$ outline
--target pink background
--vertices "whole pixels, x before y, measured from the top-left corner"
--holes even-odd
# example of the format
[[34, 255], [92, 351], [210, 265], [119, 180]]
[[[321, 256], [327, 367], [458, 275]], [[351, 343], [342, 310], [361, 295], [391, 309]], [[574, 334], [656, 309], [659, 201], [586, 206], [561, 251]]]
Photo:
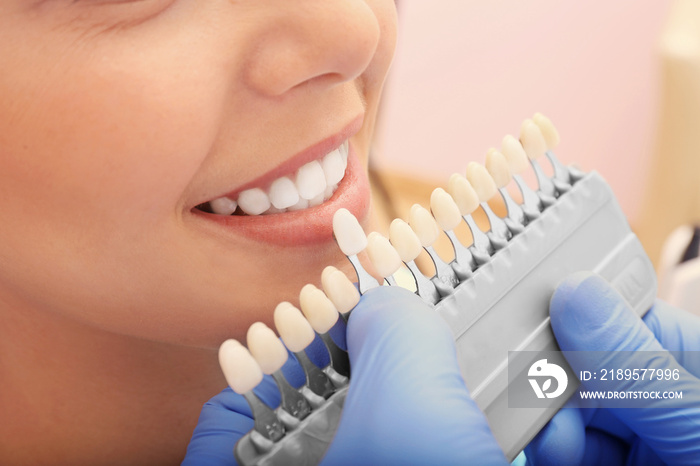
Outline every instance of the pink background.
[[451, 173], [464, 171], [469, 160], [483, 163], [486, 149], [498, 145], [506, 133], [518, 134], [521, 121], [538, 111], [550, 117], [559, 130], [563, 142], [556, 152], [562, 161], [577, 164], [586, 170], [595, 169], [607, 179], [633, 224], [637, 213], [655, 137], [658, 86], [657, 43], [671, 0], [596, 0], [573, 2], [557, 0], [442, 0], [430, 1], [404, 0], [399, 4], [400, 28], [399, 45], [388, 83], [374, 161], [380, 168], [434, 178], [444, 184]]

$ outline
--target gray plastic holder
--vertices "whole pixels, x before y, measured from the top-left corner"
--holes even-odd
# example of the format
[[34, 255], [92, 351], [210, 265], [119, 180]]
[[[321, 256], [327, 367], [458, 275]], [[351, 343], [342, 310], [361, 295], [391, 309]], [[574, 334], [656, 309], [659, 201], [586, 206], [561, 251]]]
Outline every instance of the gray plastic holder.
[[[433, 307], [447, 321], [455, 339], [460, 367], [467, 386], [480, 409], [484, 412], [494, 435], [509, 461], [515, 458], [568, 399], [564, 397], [557, 398], [549, 408], [509, 408], [508, 403], [508, 352], [559, 350], [549, 323], [549, 300], [559, 281], [574, 272], [593, 271], [606, 278], [641, 317], [653, 304], [656, 294], [656, 276], [651, 263], [637, 238], [632, 232], [609, 186], [597, 173], [592, 172], [575, 181], [523, 229], [461, 282]], [[256, 446], [254, 430], [241, 438], [233, 450], [240, 465], [312, 465], [320, 462], [337, 429], [348, 386], [338, 389], [332, 396], [297, 424], [290, 426], [282, 439], [272, 444]], [[358, 275], [364, 272], [357, 260]]]
[[508, 351], [528, 351], [559, 350], [549, 323], [549, 299], [560, 280], [577, 271], [594, 271], [609, 281], [639, 315], [643, 315], [653, 304], [656, 296], [656, 278], [654, 269], [639, 241], [631, 230], [609, 186], [597, 173], [591, 172], [574, 184], [570, 191], [562, 195], [504, 248], [492, 256], [491, 261], [478, 268], [470, 279], [457, 286], [454, 293], [438, 303], [435, 308], [448, 323], [455, 337], [459, 363], [467, 386], [480, 409], [485, 413], [494, 435], [509, 460], [513, 460], [567, 400], [563, 398], [552, 408], [509, 408], [507, 392], [508, 382]]

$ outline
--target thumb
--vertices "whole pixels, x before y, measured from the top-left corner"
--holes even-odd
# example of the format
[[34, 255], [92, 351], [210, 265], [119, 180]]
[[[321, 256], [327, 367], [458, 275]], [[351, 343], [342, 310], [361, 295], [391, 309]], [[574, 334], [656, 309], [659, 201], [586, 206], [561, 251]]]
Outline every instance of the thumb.
[[505, 458], [491, 433], [484, 416], [470, 397], [458, 367], [453, 337], [445, 322], [415, 294], [398, 287], [380, 287], [366, 292], [348, 321], [347, 341], [352, 370], [352, 377], [337, 433], [323, 462], [327, 464], [458, 464], [477, 459], [483, 464], [505, 463]]
[[[583, 382], [584, 390], [604, 392], [647, 392], [653, 397], [666, 392], [682, 392], [682, 398], [669, 399], [643, 398], [631, 408], [620, 408], [624, 401], [605, 401], [611, 412], [632, 430], [666, 462], [675, 464], [700, 462], [700, 381], [682, 367], [670, 353], [664, 349], [653, 333], [606, 281], [594, 274], [577, 274], [564, 281], [555, 291], [550, 304], [551, 323], [560, 348], [566, 352], [567, 359], [576, 373], [582, 370], [595, 371], [599, 376]], [[655, 369], [653, 376], [635, 380], [624, 375], [625, 369]], [[603, 370], [614, 371], [615, 376], [602, 379]], [[618, 369], [622, 369], [622, 377], [618, 376]], [[677, 377], [665, 377], [677, 373]]]

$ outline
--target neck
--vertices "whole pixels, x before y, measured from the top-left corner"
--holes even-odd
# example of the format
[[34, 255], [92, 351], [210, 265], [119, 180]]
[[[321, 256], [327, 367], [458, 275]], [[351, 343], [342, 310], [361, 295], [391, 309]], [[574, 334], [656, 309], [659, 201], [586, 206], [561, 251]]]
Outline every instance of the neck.
[[203, 404], [225, 386], [217, 361], [215, 350], [169, 345], [111, 333], [48, 313], [0, 309], [0, 379], [3, 385], [0, 402], [0, 464], [180, 464]]

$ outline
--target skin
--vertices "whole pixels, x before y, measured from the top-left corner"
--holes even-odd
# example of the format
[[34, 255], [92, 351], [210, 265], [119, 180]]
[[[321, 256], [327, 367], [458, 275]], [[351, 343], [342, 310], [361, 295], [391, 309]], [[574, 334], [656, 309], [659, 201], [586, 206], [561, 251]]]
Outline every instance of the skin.
[[346, 264], [331, 238], [301, 246], [270, 244], [202, 220], [192, 207], [249, 183], [307, 148], [337, 133], [361, 116], [364, 124], [349, 142], [365, 168], [382, 86], [394, 51], [396, 19], [392, 0], [211, 0], [203, 3], [185, 0], [47, 0], [41, 1], [7, 0], [0, 2], [0, 187], [0, 380], [4, 381], [0, 407], [0, 463], [62, 464], [177, 464], [181, 460], [203, 402], [224, 387], [215, 352], [225, 338], [243, 339], [248, 326], [257, 319], [269, 322], [276, 303], [294, 298], [305, 283], [318, 283], [324, 266]]

